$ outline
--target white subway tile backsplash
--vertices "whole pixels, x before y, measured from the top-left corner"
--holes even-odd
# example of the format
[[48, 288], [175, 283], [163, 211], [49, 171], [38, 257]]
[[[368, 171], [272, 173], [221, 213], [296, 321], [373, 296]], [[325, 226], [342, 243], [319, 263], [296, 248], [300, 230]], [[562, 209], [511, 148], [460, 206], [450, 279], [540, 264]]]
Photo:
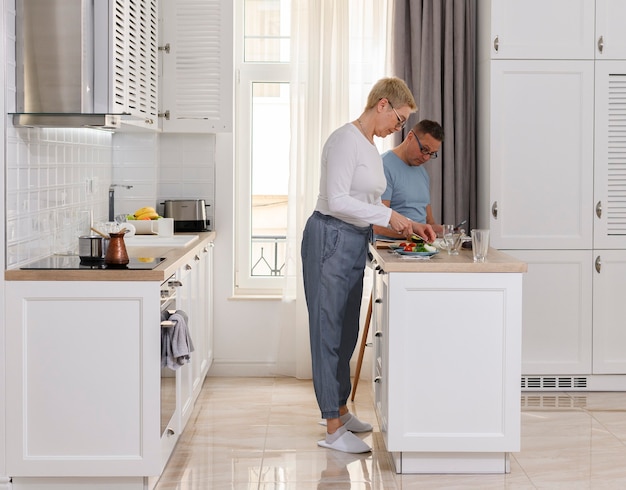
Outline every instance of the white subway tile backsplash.
[[[88, 129], [31, 129], [13, 128], [10, 124], [7, 129], [6, 150], [7, 242], [7, 266], [14, 267], [50, 254], [77, 251], [78, 235], [85, 227], [79, 216], [94, 208], [99, 213], [105, 212], [111, 171], [111, 134]], [[87, 177], [95, 174], [106, 183], [92, 193], [88, 193], [85, 183]]]
[[78, 245], [77, 237], [88, 232], [90, 212], [96, 222], [108, 220], [108, 191], [111, 183], [133, 185], [131, 189], [115, 187], [115, 214], [128, 214], [145, 205], [152, 205], [162, 210], [160, 203], [167, 199], [204, 199], [213, 205], [214, 201], [215, 157], [215, 135], [201, 134], [111, 133], [97, 130], [49, 128], [43, 129], [14, 128], [9, 123], [6, 133], [6, 234], [7, 267], [14, 268], [53, 253], [76, 253]]

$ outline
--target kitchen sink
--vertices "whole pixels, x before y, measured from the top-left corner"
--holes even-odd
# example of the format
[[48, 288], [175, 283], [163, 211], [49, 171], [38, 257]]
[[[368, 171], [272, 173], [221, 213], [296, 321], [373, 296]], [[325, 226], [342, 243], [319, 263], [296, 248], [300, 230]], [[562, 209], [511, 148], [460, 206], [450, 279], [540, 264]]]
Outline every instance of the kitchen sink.
[[191, 244], [200, 237], [197, 235], [176, 235], [169, 237], [163, 237], [156, 235], [136, 235], [124, 238], [125, 246], [130, 247], [185, 247]]

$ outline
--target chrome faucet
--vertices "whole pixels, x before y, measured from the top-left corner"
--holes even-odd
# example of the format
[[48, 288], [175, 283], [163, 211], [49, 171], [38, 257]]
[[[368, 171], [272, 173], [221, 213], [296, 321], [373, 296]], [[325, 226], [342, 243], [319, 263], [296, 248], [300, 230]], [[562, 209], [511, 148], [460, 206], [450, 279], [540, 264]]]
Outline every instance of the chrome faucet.
[[132, 185], [111, 184], [109, 188], [108, 214], [108, 221], [114, 221], [114, 200], [115, 192], [114, 187], [122, 187], [128, 189], [134, 188]]

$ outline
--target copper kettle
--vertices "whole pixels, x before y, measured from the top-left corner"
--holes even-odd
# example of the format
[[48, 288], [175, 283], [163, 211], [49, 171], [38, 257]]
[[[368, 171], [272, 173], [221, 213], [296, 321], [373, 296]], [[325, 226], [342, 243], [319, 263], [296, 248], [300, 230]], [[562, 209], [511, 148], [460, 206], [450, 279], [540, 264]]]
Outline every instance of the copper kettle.
[[122, 266], [129, 263], [129, 259], [125, 245], [124, 239], [125, 231], [117, 233], [110, 233], [110, 241], [104, 260], [106, 265]]

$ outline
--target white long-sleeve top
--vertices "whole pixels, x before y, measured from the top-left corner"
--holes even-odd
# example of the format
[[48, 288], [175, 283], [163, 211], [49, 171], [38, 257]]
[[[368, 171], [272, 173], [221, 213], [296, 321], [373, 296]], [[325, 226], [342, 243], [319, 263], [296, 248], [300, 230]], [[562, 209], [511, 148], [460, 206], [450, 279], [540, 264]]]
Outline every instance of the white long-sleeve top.
[[381, 196], [387, 187], [381, 157], [377, 149], [351, 122], [334, 131], [329, 137], [322, 150], [319, 194], [315, 209], [321, 213], [335, 217], [356, 226], [366, 226], [371, 225], [388, 226], [392, 210], [381, 202]]

